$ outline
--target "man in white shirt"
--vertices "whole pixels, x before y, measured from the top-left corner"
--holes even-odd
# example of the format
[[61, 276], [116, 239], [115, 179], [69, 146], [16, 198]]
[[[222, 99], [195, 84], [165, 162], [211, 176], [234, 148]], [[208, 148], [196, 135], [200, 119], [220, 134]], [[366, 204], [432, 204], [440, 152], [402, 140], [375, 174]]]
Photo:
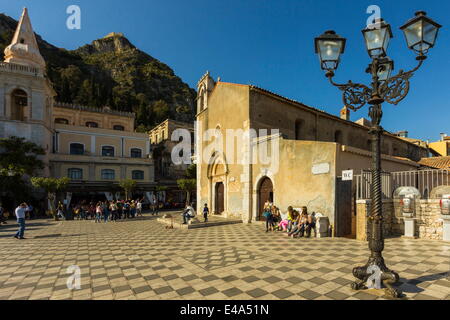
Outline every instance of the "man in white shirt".
[[19, 229], [15, 236], [13, 236], [17, 239], [26, 239], [24, 238], [25, 224], [25, 218], [28, 207], [26, 203], [22, 203], [22, 204], [18, 206], [15, 210], [15, 214], [19, 225]]
[[142, 216], [142, 204], [141, 200], [138, 200], [136, 204], [137, 216]]
[[188, 205], [184, 211], [183, 214], [183, 224], [187, 224], [190, 219], [194, 218], [196, 214], [195, 210], [192, 205], [193, 204], [188, 204]]

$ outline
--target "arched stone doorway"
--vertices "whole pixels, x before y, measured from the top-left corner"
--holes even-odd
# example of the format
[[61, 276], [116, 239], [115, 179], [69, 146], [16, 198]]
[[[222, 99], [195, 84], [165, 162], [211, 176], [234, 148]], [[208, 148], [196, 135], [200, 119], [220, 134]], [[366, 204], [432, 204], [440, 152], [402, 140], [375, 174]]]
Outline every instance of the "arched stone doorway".
[[261, 181], [258, 190], [258, 204], [257, 221], [265, 221], [265, 219], [263, 216], [263, 211], [265, 202], [268, 200], [272, 203], [274, 198], [273, 188], [273, 184], [270, 178], [266, 177], [264, 177]]
[[214, 210], [215, 214], [222, 214], [224, 211], [224, 204], [225, 196], [224, 183], [222, 182], [218, 182], [215, 186], [215, 208]]

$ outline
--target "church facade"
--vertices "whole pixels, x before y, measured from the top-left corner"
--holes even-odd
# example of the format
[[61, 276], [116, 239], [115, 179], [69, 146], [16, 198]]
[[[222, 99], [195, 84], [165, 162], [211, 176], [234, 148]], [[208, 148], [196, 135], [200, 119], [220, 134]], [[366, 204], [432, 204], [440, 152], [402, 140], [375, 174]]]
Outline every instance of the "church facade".
[[[351, 232], [351, 190], [341, 179], [342, 170], [350, 169], [357, 171], [370, 168], [371, 144], [369, 129], [366, 125], [349, 121], [349, 112], [344, 108], [339, 117], [327, 113], [254, 86], [214, 81], [208, 72], [198, 81], [197, 132], [197, 152], [196, 156], [198, 184], [197, 191], [197, 207], [199, 211], [206, 202], [214, 213], [227, 217], [241, 218], [244, 223], [263, 221], [262, 208], [265, 201], [270, 200], [284, 212], [292, 205], [295, 209], [307, 205], [309, 212], [319, 213], [328, 217], [335, 236], [344, 236]], [[386, 132], [383, 136], [382, 153], [383, 170], [388, 171], [414, 170], [420, 166], [416, 162], [429, 155], [427, 149], [408, 142]]]

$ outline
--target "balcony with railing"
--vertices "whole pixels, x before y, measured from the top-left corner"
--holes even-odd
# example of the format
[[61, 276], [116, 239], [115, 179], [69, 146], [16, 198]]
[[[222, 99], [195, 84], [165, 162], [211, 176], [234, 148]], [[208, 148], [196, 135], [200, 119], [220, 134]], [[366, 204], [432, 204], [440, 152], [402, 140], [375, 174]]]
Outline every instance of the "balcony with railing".
[[0, 71], [12, 73], [16, 73], [39, 77], [43, 77], [44, 75], [42, 70], [38, 68], [29, 66], [12, 63], [4, 62], [0, 62]]

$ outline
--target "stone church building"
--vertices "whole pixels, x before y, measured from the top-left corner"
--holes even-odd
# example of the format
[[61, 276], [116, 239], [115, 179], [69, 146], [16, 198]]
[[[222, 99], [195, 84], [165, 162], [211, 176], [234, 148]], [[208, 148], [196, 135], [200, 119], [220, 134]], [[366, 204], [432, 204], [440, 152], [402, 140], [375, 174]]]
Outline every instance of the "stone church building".
[[[254, 86], [214, 81], [207, 72], [198, 83], [197, 142], [197, 209], [200, 210], [206, 202], [214, 214], [242, 219], [244, 223], [263, 221], [262, 208], [265, 201], [270, 200], [285, 213], [289, 205], [295, 208], [307, 206], [309, 212], [316, 212], [328, 217], [335, 237], [351, 234], [352, 212], [352, 192], [347, 183], [341, 181], [342, 170], [352, 169], [356, 171], [370, 168], [371, 143], [367, 121], [349, 122], [349, 111], [344, 108], [339, 117], [327, 113]], [[385, 171], [416, 170], [419, 166], [416, 162], [429, 155], [427, 149], [386, 132], [382, 141], [382, 166]], [[261, 152], [272, 156], [272, 161], [263, 161], [257, 157]], [[267, 129], [255, 137], [251, 133], [252, 129], [256, 130]], [[232, 135], [227, 133], [230, 129], [238, 130]]]

